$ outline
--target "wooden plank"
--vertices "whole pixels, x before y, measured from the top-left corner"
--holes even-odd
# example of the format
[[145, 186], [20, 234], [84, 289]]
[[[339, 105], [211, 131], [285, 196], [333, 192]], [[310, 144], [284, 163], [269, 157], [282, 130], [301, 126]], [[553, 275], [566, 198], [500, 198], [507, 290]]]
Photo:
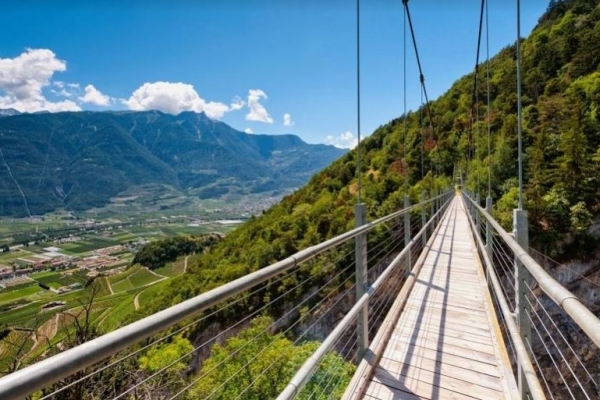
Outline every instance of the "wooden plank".
[[[467, 306], [459, 305], [462, 303], [444, 301], [443, 299], [431, 298], [427, 298], [427, 307], [435, 309], [443, 309], [452, 311], [456, 312], [467, 313], [470, 315], [475, 316], [483, 320], [487, 320], [487, 310], [481, 305], [468, 304]], [[413, 299], [410, 299], [406, 305], [412, 307], [410, 308], [415, 308], [419, 307], [419, 303]]]
[[445, 392], [452, 392], [480, 399], [490, 400], [501, 399], [505, 398], [503, 392], [479, 386], [475, 384], [462, 380], [432, 373], [423, 369], [412, 367], [406, 375], [402, 375], [394, 374], [380, 368], [376, 368], [374, 378], [387, 386], [396, 388], [402, 390], [405, 388], [410, 392], [422, 396], [429, 396], [436, 399], [440, 398], [439, 393], [441, 389], [445, 389]]
[[423, 308], [418, 308], [412, 305], [407, 305], [405, 308], [405, 312], [409, 311], [410, 312], [421, 316], [421, 319], [428, 317], [441, 319], [443, 316], [446, 321], [452, 320], [461, 321], [465, 324], [476, 326], [484, 329], [489, 328], [489, 321], [478, 316], [470, 314], [467, 312], [462, 312], [451, 310], [445, 310], [433, 307]]
[[[421, 341], [417, 343], [411, 343], [410, 339], [405, 337], [395, 337], [390, 340], [389, 348], [399, 345], [404, 346], [412, 344], [415, 347], [422, 347], [436, 351], [440, 351], [444, 353], [458, 356], [481, 362], [492, 364], [497, 364], [497, 358], [492, 354], [471, 349], [468, 349], [448, 343], [444, 344], [443, 348], [439, 348], [437, 342], [425, 341]], [[385, 352], [383, 356], [387, 356]]]
[[467, 340], [448, 337], [443, 337], [442, 343], [438, 342], [439, 335], [433, 333], [427, 336], [412, 335], [411, 333], [393, 331], [392, 338], [401, 340], [404, 339], [409, 343], [421, 344], [430, 343], [430, 346], [436, 346], [431, 348], [438, 348], [442, 349], [447, 345], [451, 345], [465, 349], [472, 350], [489, 354], [495, 355], [493, 344], [487, 344], [475, 343]]
[[416, 400], [427, 399], [426, 397], [418, 396], [412, 393], [405, 392], [398, 389], [389, 387], [375, 380], [369, 387], [363, 398], [366, 399], [389, 400]]
[[481, 303], [481, 299], [479, 301], [475, 298], [467, 296], [459, 296], [452, 293], [448, 293], [448, 295], [441, 293], [424, 293], [419, 296], [412, 296], [410, 299], [411, 303], [415, 303], [424, 300], [425, 298], [429, 301], [436, 303], [454, 304], [462, 306], [464, 308], [485, 308]]
[[[452, 329], [453, 329], [470, 334], [488, 338], [491, 340], [491, 334], [489, 330], [484, 328], [477, 327], [467, 324], [462, 324], [463, 320], [458, 322], [452, 322]], [[397, 329], [395, 329], [399, 331], [406, 327], [411, 328], [418, 324], [422, 326], [426, 326], [430, 329], [441, 326], [434, 320], [429, 320], [425, 321], [417, 319], [416, 317], [411, 319], [404, 319], [398, 322]]]
[[446, 300], [454, 302], [469, 304], [473, 306], [480, 305], [483, 300], [481, 296], [470, 295], [464, 294], [450, 293], [446, 294], [433, 291], [427, 292], [417, 289], [419, 291], [413, 296], [411, 296], [411, 299], [416, 300], [424, 300], [429, 298], [438, 302]]
[[467, 332], [463, 330], [451, 328], [452, 325], [443, 327], [436, 324], [427, 324], [417, 325], [415, 324], [411, 325], [405, 324], [402, 329], [397, 331], [410, 332], [417, 332], [421, 336], [439, 335], [441, 333], [445, 336], [467, 340], [483, 344], [493, 344], [491, 336], [489, 334], [483, 335], [476, 333]]
[[466, 354], [454, 355], [447, 352], [434, 350], [419, 346], [414, 346], [410, 349], [404, 344], [396, 343], [394, 350], [394, 360], [401, 361], [405, 359], [404, 354], [410, 354], [431, 360], [443, 362], [449, 365], [470, 369], [492, 376], [500, 377], [500, 374], [495, 363], [484, 362], [471, 359]]
[[[469, 369], [421, 357], [415, 357], [416, 362], [409, 365], [396, 361], [395, 356], [394, 359], [385, 358], [381, 360], [379, 367], [394, 375], [400, 374], [408, 377], [412, 368], [418, 368], [420, 377], [429, 376], [433, 379], [442, 380], [438, 375], [464, 381], [473, 384], [498, 391], [502, 391], [502, 385], [500, 381], [498, 373], [494, 376]], [[400, 360], [412, 360], [413, 354], [405, 354], [405, 358]], [[426, 371], [432, 373], [424, 375], [422, 371]]]

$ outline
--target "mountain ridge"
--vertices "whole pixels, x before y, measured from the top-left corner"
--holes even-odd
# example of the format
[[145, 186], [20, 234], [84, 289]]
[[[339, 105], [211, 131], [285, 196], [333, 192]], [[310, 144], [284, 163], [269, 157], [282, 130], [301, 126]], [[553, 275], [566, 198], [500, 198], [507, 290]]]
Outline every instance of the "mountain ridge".
[[110, 112], [79, 111], [69, 112], [34, 114], [22, 113], [0, 118], [0, 145], [4, 155], [0, 162], [0, 215], [26, 216], [30, 214], [41, 214], [61, 207], [77, 211], [105, 205], [110, 198], [134, 185], [153, 183], [172, 185], [180, 190], [202, 198], [213, 198], [232, 191], [240, 194], [292, 189], [305, 183], [311, 175], [346, 152], [331, 146], [307, 144], [295, 135], [251, 135], [236, 130], [223, 122], [212, 120], [202, 113], [186, 112], [175, 115], [155, 111], [133, 112]]

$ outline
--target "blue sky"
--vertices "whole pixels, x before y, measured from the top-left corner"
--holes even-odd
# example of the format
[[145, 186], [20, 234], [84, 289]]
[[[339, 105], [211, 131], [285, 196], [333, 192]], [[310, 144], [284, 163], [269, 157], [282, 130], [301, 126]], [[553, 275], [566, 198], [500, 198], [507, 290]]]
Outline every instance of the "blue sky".
[[[333, 142], [348, 145], [356, 135], [355, 1], [339, 0], [240, 0], [54, 1], [20, 1], [4, 0], [0, 19], [0, 108], [14, 107], [23, 111], [50, 110], [114, 110], [155, 108], [174, 113], [187, 109], [202, 110], [240, 130], [250, 129], [254, 133], [294, 133], [311, 143]], [[361, 0], [361, 36], [362, 136], [368, 135], [378, 126], [403, 113], [403, 8], [400, 0]], [[430, 100], [446, 91], [456, 79], [474, 68], [480, 2], [476, 0], [413, 0], [409, 3]], [[516, 36], [516, 0], [491, 0], [489, 5], [490, 27], [490, 56], [514, 41]], [[524, 0], [522, 6], [522, 36], [528, 35], [546, 8], [549, 0]], [[413, 48], [408, 46], [408, 109], [417, 108], [420, 102], [418, 75]], [[289, 123], [284, 125], [284, 114], [289, 114]]]

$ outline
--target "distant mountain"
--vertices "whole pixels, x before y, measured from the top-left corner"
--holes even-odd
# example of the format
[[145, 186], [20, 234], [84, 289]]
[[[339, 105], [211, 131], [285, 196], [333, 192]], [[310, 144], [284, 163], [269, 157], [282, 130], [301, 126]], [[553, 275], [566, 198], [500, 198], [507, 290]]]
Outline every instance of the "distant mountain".
[[7, 108], [9, 109], [0, 109], [0, 117], [8, 116], [12, 116], [20, 114], [20, 112], [19, 111], [12, 108]]
[[0, 215], [25, 216], [29, 214], [41, 214], [62, 207], [72, 210], [82, 210], [105, 205], [110, 198], [134, 185], [153, 183], [168, 185], [184, 192], [204, 198], [214, 198], [232, 191], [239, 193], [257, 193], [298, 187], [307, 182], [309, 177], [346, 152], [331, 146], [307, 144], [295, 135], [250, 135], [236, 130], [221, 122], [212, 120], [202, 113], [185, 112], [175, 116], [155, 111], [144, 112], [73, 112], [38, 114], [21, 114], [0, 118]]

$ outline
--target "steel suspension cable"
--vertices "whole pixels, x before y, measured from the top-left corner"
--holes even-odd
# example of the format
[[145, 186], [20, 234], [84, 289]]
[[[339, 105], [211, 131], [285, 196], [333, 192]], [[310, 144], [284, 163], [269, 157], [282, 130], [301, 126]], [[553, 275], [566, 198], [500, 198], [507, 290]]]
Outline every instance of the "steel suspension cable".
[[406, 160], [407, 150], [406, 152], [407, 144], [407, 86], [406, 88], [407, 79], [406, 44], [406, 11], [404, 8], [403, 43], [403, 104], [404, 108], [403, 113], [403, 141], [402, 164], [404, 167], [405, 178], [404, 181], [404, 191], [406, 196], [408, 193], [408, 180], [409, 176], [408, 169], [408, 165]]
[[427, 111], [432, 129], [433, 131], [434, 125], [433, 115], [432, 113], [426, 90], [425, 80], [419, 55], [416, 39], [413, 26], [409, 8], [408, 4], [408, 0], [402, 0], [405, 9], [409, 24], [413, 45], [415, 52], [418, 67], [420, 76], [419, 77], [422, 88], [425, 98]]
[[356, 74], [357, 86], [357, 137], [358, 141], [357, 146], [357, 160], [358, 182], [357, 198], [359, 205], [361, 202], [362, 181], [361, 174], [362, 176], [361, 153], [361, 111], [360, 107], [361, 103], [360, 88], [360, 0], [356, 0], [356, 68], [357, 76]]
[[517, 57], [516, 63], [517, 77], [517, 110], [518, 114], [517, 119], [518, 141], [518, 162], [519, 194], [518, 209], [523, 210], [524, 203], [523, 198], [523, 165], [522, 142], [522, 111], [521, 88], [521, 54], [520, 41], [521, 37], [520, 30], [520, 0], [517, 0], [517, 41], [516, 45]]
[[[477, 137], [479, 138], [480, 134], [479, 125], [479, 84], [478, 76], [479, 68], [479, 61], [481, 45], [482, 31], [484, 12], [485, 4], [485, 0], [481, 0], [478, 34], [476, 55], [476, 59], [474, 73], [474, 80], [472, 102], [473, 100], [473, 108], [475, 111], [476, 116], [475, 119], [474, 124], [477, 124]], [[479, 194], [480, 188], [480, 175], [481, 174], [477, 173], [477, 191]], [[479, 152], [475, 152], [475, 158], [478, 158], [476, 154]]]
[[489, 43], [489, 26], [488, 3], [483, 0], [485, 3], [486, 34], [486, 75], [487, 97], [487, 134], [488, 156], [488, 196], [492, 197], [491, 196], [491, 109], [490, 73]]
[[422, 113], [423, 105], [423, 89], [421, 86], [421, 105], [419, 113], [419, 120], [420, 118], [419, 127], [420, 131], [421, 153], [421, 180], [425, 179], [424, 178], [424, 142], [423, 121], [423, 117]]

